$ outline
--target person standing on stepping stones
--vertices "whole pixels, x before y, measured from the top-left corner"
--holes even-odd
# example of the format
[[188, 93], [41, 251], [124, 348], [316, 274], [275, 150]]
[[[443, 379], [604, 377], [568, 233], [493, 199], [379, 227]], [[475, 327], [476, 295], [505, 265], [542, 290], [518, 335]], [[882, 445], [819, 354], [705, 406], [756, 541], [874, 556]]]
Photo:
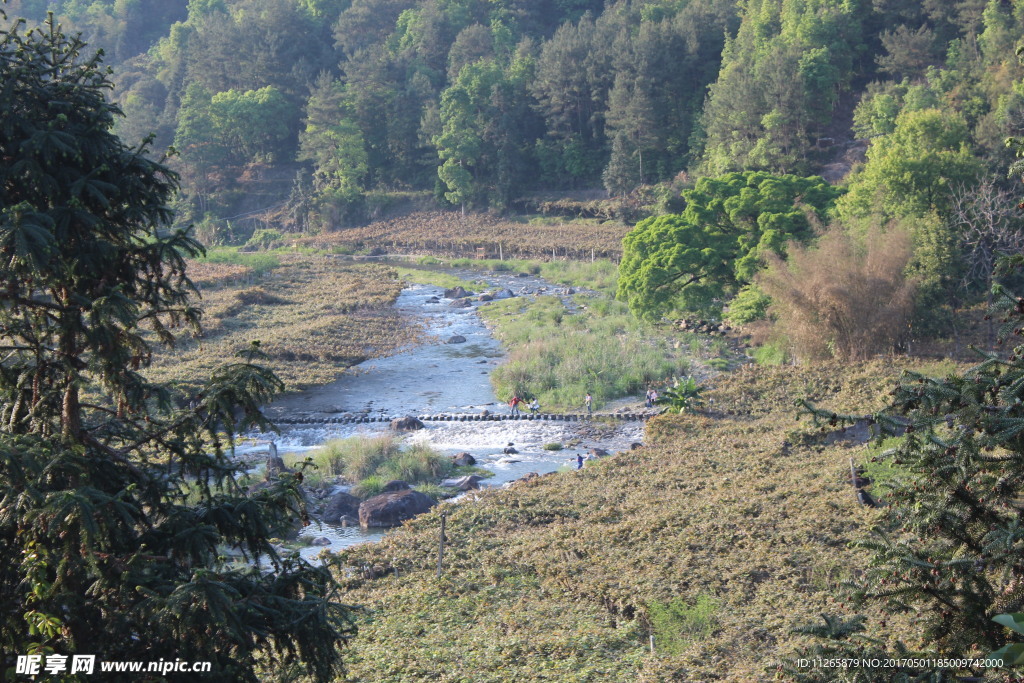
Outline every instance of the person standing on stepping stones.
[[592, 398], [591, 394], [587, 391], [585, 398], [585, 404], [587, 411], [588, 416], [592, 416]]

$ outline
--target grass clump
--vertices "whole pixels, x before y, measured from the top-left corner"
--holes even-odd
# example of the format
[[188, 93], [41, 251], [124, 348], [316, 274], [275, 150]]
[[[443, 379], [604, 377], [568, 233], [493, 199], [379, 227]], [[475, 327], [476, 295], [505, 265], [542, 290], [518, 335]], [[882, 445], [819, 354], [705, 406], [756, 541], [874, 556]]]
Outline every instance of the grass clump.
[[[307, 469], [312, 470], [306, 475], [313, 483], [328, 478], [343, 478], [354, 483], [353, 493], [363, 499], [381, 493], [387, 481], [400, 480], [415, 484], [436, 484], [439, 480], [452, 474], [456, 469], [454, 463], [426, 445], [416, 444], [404, 449], [398, 439], [389, 435], [373, 437], [355, 437], [333, 440], [326, 443], [305, 460]], [[296, 459], [292, 459], [291, 465], [302, 465]]]
[[554, 442], [550, 443], [544, 444], [543, 449], [550, 451], [558, 451], [562, 450], [563, 446], [561, 443]]
[[692, 604], [681, 598], [676, 598], [667, 603], [655, 602], [649, 606], [648, 611], [655, 642], [655, 648], [660, 654], [679, 655], [693, 641], [710, 636], [716, 627], [719, 601], [706, 594], [700, 594]]
[[412, 488], [417, 491], [423, 493], [436, 501], [440, 501], [445, 499], [452, 498], [460, 493], [456, 489], [445, 487], [435, 484], [420, 484]]

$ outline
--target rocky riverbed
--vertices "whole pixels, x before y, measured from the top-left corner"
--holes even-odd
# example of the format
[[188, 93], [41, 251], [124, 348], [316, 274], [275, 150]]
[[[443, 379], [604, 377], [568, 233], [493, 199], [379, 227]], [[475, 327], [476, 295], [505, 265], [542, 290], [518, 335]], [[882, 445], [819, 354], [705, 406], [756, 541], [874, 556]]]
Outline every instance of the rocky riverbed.
[[[490, 371], [504, 359], [502, 348], [476, 314], [482, 292], [497, 297], [555, 294], [568, 299], [573, 293], [526, 274], [455, 272], [461, 278], [487, 281], [484, 287], [467, 298], [434, 286], [412, 285], [403, 290], [395, 305], [399, 312], [425, 325], [432, 336], [426, 343], [387, 358], [371, 360], [351, 369], [335, 382], [282, 398], [266, 408], [267, 416], [282, 422], [301, 421], [306, 424], [282, 424], [280, 435], [250, 434], [247, 443], [238, 449], [239, 457], [262, 463], [273, 441], [280, 454], [309, 452], [327, 440], [361, 435], [370, 436], [390, 431], [388, 421], [351, 422], [354, 417], [379, 420], [406, 415], [508, 413], [508, 407], [496, 401], [489, 379]], [[624, 451], [642, 439], [643, 421], [604, 420], [597, 414], [595, 419], [569, 422], [549, 421], [428, 422], [406, 438], [411, 442], [424, 442], [447, 456], [466, 451], [495, 476], [482, 480], [481, 486], [501, 486], [532, 473], [543, 474], [574, 466], [578, 454]], [[303, 554], [312, 557], [324, 549], [335, 550], [352, 544], [380, 539], [385, 530], [320, 522], [302, 533], [319, 539], [320, 545], [304, 548]], [[614, 410], [633, 411], [640, 407], [637, 402], [619, 402]], [[548, 444], [561, 444], [562, 450], [545, 450]]]

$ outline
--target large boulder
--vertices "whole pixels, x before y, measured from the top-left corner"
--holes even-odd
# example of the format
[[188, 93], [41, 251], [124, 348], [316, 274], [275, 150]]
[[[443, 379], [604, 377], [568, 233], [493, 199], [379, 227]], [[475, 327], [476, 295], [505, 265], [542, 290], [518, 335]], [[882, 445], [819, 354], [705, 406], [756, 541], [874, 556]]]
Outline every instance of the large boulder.
[[493, 300], [499, 300], [513, 298], [515, 295], [510, 289], [506, 288], [500, 290], [493, 294]]
[[359, 508], [359, 522], [362, 527], [393, 527], [420, 514], [428, 511], [437, 504], [432, 498], [418, 491], [412, 490], [405, 490], [396, 492], [386, 493], [373, 497], [362, 503]]
[[448, 305], [453, 308], [467, 308], [471, 306], [469, 299], [465, 298], [456, 298]]
[[402, 418], [398, 418], [391, 421], [390, 428], [395, 431], [412, 431], [425, 428], [423, 424], [418, 418], [407, 416]]
[[459, 299], [473, 295], [473, 292], [467, 290], [460, 286], [457, 287], [446, 289], [443, 295], [447, 298], [454, 299]]
[[463, 452], [452, 456], [453, 463], [457, 466], [472, 466], [476, 464], [476, 460], [473, 455], [467, 452]]
[[342, 517], [358, 518], [360, 502], [361, 503], [360, 499], [350, 494], [343, 492], [339, 492], [330, 498], [325, 504], [323, 513], [321, 516], [324, 522], [332, 524], [340, 524]]
[[447, 339], [446, 344], [457, 344], [464, 343], [467, 341], [465, 337], [460, 335], [453, 335]]
[[465, 491], [479, 489], [479, 482], [482, 481], [482, 477], [475, 475], [469, 475], [463, 477], [444, 480], [441, 485], [447, 488], [453, 488]]

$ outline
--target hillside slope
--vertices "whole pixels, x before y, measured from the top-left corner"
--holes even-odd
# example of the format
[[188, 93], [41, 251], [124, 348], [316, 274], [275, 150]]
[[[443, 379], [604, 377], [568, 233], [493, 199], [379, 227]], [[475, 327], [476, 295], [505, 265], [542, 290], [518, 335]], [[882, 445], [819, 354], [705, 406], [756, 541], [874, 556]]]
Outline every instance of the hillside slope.
[[[351, 602], [367, 607], [360, 632], [348, 652], [351, 679], [468, 681], [761, 680], [773, 678], [776, 661], [789, 660], [802, 641], [791, 628], [820, 619], [820, 612], [844, 612], [830, 597], [837, 585], [856, 576], [865, 556], [847, 544], [866, 534], [878, 512], [858, 504], [848, 480], [850, 456], [862, 461], [866, 447], [823, 446], [809, 422], [796, 420], [793, 401], [804, 396], [837, 410], [875, 411], [900, 369], [891, 363], [823, 365], [812, 368], [748, 368], [720, 380], [709, 416], [662, 416], [649, 423], [647, 447], [591, 463], [582, 471], [560, 473], [481, 495], [478, 501], [444, 506], [376, 544], [355, 547], [337, 560]], [[664, 652], [667, 639], [660, 633], [657, 656], [649, 654], [650, 606], [675, 599], [715, 606], [679, 628], [695, 634], [676, 655]], [[440, 509], [448, 514], [444, 577], [435, 578]], [[869, 613], [868, 631], [884, 638], [895, 632], [907, 636], [906, 625], [890, 618], [883, 633]]]

